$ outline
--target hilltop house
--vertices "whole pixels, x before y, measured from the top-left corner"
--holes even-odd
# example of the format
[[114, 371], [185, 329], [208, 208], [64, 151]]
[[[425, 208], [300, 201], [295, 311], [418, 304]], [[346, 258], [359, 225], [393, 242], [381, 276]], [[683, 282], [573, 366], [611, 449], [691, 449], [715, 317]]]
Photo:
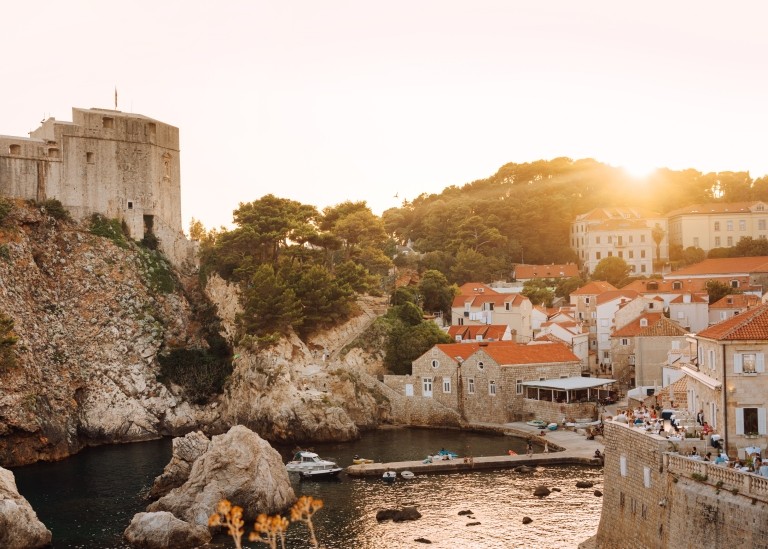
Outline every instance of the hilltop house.
[[472, 287], [482, 289], [478, 293], [460, 294], [455, 297], [452, 304], [452, 324], [462, 326], [488, 324], [502, 324], [508, 326], [517, 342], [529, 342], [532, 338], [531, 318], [532, 304], [528, 298], [519, 294], [505, 294], [499, 293], [490, 288], [481, 285]]
[[757, 296], [750, 294], [729, 294], [709, 306], [709, 315], [708, 319], [710, 325], [718, 323], [740, 314], [747, 310], [755, 307], [761, 305], [761, 299]]
[[762, 289], [768, 278], [768, 257], [762, 256], [754, 257], [724, 258], [707, 259], [699, 263], [691, 265], [664, 275], [665, 280], [674, 282], [678, 281], [682, 283], [686, 281], [693, 285], [699, 284], [698, 292], [705, 290], [706, 283], [711, 280], [722, 282], [732, 288], [737, 289], [743, 293], [749, 293], [762, 296]]
[[701, 409], [705, 415], [705, 419], [725, 441], [729, 455], [743, 455], [746, 447], [757, 447], [765, 451], [768, 446], [768, 426], [766, 422], [766, 410], [768, 406], [768, 377], [765, 366], [765, 356], [768, 351], [768, 304], [748, 310], [704, 330], [694, 336], [697, 350], [697, 363], [686, 365], [682, 369], [688, 379], [688, 410], [694, 413]]
[[670, 245], [676, 245], [683, 249], [690, 247], [699, 248], [707, 252], [714, 248], [735, 246], [741, 238], [750, 237], [755, 239], [768, 238], [768, 205], [764, 202], [757, 201], [753, 202], [694, 204], [668, 213], [669, 239]]

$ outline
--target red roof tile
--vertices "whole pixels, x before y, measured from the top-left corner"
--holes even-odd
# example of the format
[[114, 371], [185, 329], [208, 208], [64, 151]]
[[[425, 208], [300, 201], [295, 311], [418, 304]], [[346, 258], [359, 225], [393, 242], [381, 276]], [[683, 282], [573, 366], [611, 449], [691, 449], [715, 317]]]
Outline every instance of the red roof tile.
[[479, 350], [483, 350], [500, 365], [512, 365], [545, 363], [572, 362], [580, 360], [564, 345], [555, 343], [545, 344], [522, 345], [512, 341], [496, 341], [490, 342], [438, 344], [437, 348], [453, 359], [460, 357], [464, 361]]
[[713, 304], [710, 305], [710, 309], [740, 309], [757, 306], [762, 302], [759, 297], [753, 294], [732, 294], [725, 296]]
[[455, 325], [449, 326], [448, 333], [454, 340], [457, 335], [462, 336], [462, 340], [476, 340], [479, 334], [483, 340], [500, 340], [504, 335], [507, 329], [507, 325], [464, 325], [463, 326]]
[[[649, 279], [647, 280], [636, 280], [625, 286], [621, 289], [630, 290], [634, 290], [642, 294], [649, 293], [665, 293], [696, 292], [704, 288], [705, 282], [698, 279], [690, 280], [667, 280]], [[672, 287], [676, 282], [681, 288]]]
[[710, 214], [731, 213], [746, 213], [750, 212], [750, 208], [759, 204], [766, 204], [760, 201], [756, 202], [715, 203], [699, 204], [695, 204], [669, 212], [666, 216], [671, 217], [682, 215]]
[[[674, 322], [665, 317], [662, 313], [643, 313], [633, 321], [614, 332], [611, 337], [664, 337], [685, 336], [687, 331]], [[647, 321], [647, 325], [642, 327], [641, 323], [642, 318]]]
[[664, 277], [670, 279], [689, 276], [703, 276], [707, 275], [718, 276], [757, 273], [768, 273], [768, 256], [757, 256], [755, 257], [724, 258], [708, 259], [694, 265], [688, 266], [668, 274]]
[[617, 290], [617, 288], [605, 281], [593, 281], [588, 283], [582, 287], [571, 293], [570, 295], [589, 295], [587, 296], [597, 295], [607, 291]]
[[749, 310], [724, 321], [714, 325], [698, 333], [698, 336], [709, 339], [724, 341], [727, 340], [768, 340], [768, 305], [763, 305]]
[[631, 300], [639, 297], [638, 292], [631, 290], [626, 290], [623, 289], [619, 290], [610, 290], [597, 295], [597, 305], [605, 303], [618, 299], [623, 298], [627, 300]]
[[466, 295], [489, 294], [498, 294], [495, 290], [489, 286], [483, 283], [475, 282], [468, 282], [460, 286], [460, 295]]
[[520, 279], [549, 278], [575, 277], [579, 275], [578, 265], [571, 263], [567, 264], [553, 265], [534, 265], [520, 264], [515, 267], [514, 275], [516, 279]]

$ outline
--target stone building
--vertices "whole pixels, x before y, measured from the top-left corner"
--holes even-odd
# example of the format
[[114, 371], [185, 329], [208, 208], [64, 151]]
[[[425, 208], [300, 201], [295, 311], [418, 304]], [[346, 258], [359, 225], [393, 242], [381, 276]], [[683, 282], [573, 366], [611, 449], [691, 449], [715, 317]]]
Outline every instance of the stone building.
[[533, 336], [531, 320], [533, 306], [528, 298], [518, 293], [504, 294], [497, 292], [489, 287], [485, 287], [479, 293], [459, 294], [454, 298], [451, 309], [452, 315], [452, 324], [461, 326], [470, 325], [495, 324], [508, 326], [512, 333], [515, 340], [519, 342], [530, 342]]
[[745, 448], [758, 446], [765, 451], [768, 447], [768, 425], [766, 421], [766, 411], [768, 407], [768, 376], [765, 365], [765, 356], [768, 351], [768, 305], [762, 305], [705, 329], [694, 336], [697, 350], [697, 363], [684, 366], [682, 370], [688, 378], [688, 410], [694, 413], [703, 409], [706, 420], [725, 441], [729, 455], [743, 454]]
[[157, 237], [164, 253], [175, 265], [194, 260], [194, 248], [182, 233], [180, 191], [179, 128], [140, 115], [113, 110], [72, 108], [72, 123], [49, 118], [27, 138], [0, 135], [0, 196], [43, 201], [57, 198], [75, 219], [84, 219], [95, 213], [124, 222], [132, 239], [140, 240], [149, 235]]
[[524, 345], [513, 342], [477, 342], [472, 343], [438, 344], [413, 362], [411, 376], [405, 376], [405, 395], [414, 399], [427, 398], [455, 411], [467, 422], [503, 423], [538, 417], [558, 419], [565, 416], [586, 417], [595, 412], [593, 403], [575, 403], [565, 406], [550, 399], [546, 402], [526, 397], [523, 382], [578, 377], [582, 374], [580, 361], [566, 346], [558, 343], [539, 343]]

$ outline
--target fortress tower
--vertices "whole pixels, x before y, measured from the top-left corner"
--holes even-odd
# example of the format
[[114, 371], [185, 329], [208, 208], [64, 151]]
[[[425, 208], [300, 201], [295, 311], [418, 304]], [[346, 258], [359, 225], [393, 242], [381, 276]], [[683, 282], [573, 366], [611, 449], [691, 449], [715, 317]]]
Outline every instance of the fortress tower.
[[161, 249], [175, 265], [194, 260], [193, 247], [183, 234], [181, 224], [179, 138], [178, 128], [143, 116], [113, 110], [72, 108], [72, 122], [63, 122], [49, 118], [27, 138], [0, 136], [0, 196], [39, 200], [58, 199], [76, 219], [86, 218], [95, 213], [124, 221], [128, 228], [130, 237], [138, 241], [151, 233], [159, 239]]

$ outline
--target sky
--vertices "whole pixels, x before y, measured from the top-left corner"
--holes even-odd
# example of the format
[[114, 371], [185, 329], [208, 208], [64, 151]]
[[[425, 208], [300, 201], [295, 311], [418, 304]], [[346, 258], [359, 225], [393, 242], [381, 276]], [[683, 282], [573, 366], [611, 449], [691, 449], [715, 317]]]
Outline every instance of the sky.
[[392, 0], [385, 2], [358, 0], [234, 0], [217, 2], [190, 0], [45, 0], [3, 4], [0, 38], [0, 135], [25, 136], [47, 117], [71, 121], [71, 108], [114, 108], [114, 91], [118, 90], [118, 109], [150, 117], [180, 128], [183, 229], [195, 217], [207, 227], [232, 226], [232, 211], [269, 193], [322, 208], [346, 201], [366, 201], [376, 215], [415, 197], [490, 176], [503, 165], [559, 157], [592, 158], [642, 176], [657, 167], [711, 171], [749, 171], [753, 178], [768, 174], [768, 2], [690, 0], [631, 2], [572, 0]]

